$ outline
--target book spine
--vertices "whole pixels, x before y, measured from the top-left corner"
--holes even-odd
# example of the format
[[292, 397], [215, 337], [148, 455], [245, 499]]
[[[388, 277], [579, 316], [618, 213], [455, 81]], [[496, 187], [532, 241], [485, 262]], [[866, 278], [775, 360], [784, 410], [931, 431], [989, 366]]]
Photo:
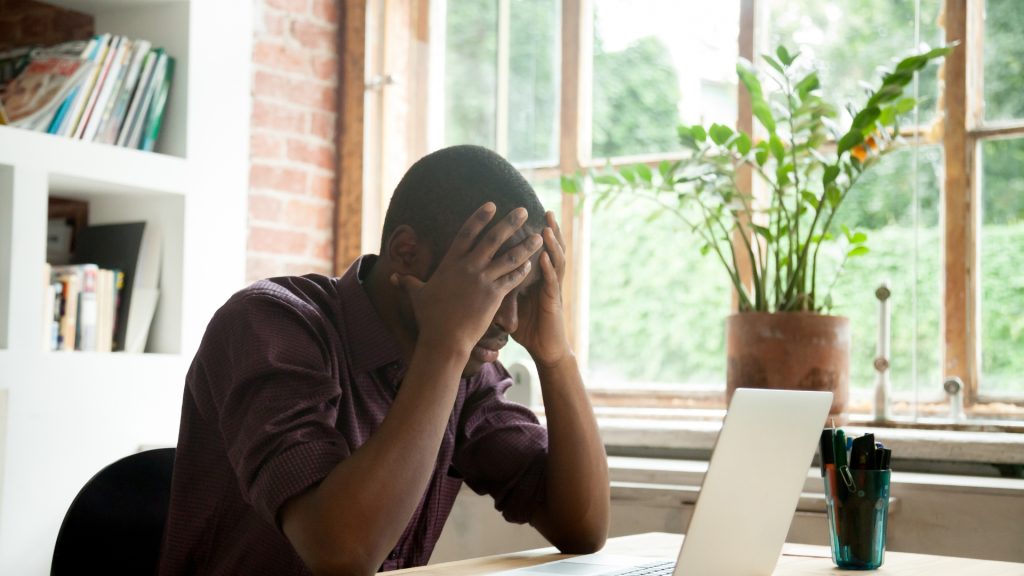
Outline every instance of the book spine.
[[86, 104], [93, 90], [100, 72], [102, 60], [109, 49], [111, 37], [108, 33], [97, 37], [97, 44], [90, 57], [93, 67], [86, 80], [80, 88], [69, 111], [58, 130], [58, 134], [66, 136], [73, 135], [79, 123]]
[[161, 128], [163, 118], [170, 86], [173, 76], [175, 60], [167, 55], [166, 60], [165, 72], [158, 91], [150, 108], [145, 129], [145, 134], [140, 148], [146, 151], [153, 151]]
[[122, 40], [122, 36], [113, 36], [110, 42], [110, 45], [104, 57], [100, 63], [100, 71], [98, 76], [83, 110], [82, 116], [74, 132], [73, 137], [78, 139], [82, 138], [91, 118], [100, 95], [103, 91], [104, 84], [106, 83], [108, 74], [116, 56]]
[[149, 51], [144, 58], [143, 68], [134, 93], [131, 100], [126, 117], [122, 125], [117, 138], [116, 145], [121, 146], [127, 146], [131, 133], [133, 127], [137, 121], [141, 105], [150, 82], [152, 78], [152, 74], [159, 55], [159, 49]]
[[126, 79], [135, 47], [135, 43], [130, 40], [124, 40], [119, 62], [114, 62], [118, 72], [114, 78], [112, 87], [107, 95], [98, 121], [93, 129], [87, 130], [87, 137], [91, 131], [90, 141], [99, 141], [105, 127], [110, 124], [115, 105]]
[[79, 295], [77, 326], [78, 332], [75, 349], [83, 351], [96, 351], [96, 330], [98, 318], [98, 306], [96, 289], [98, 270], [97, 265], [81, 265], [81, 287]]
[[75, 351], [78, 293], [78, 276], [74, 274], [62, 274], [59, 278], [62, 288], [62, 301], [60, 325], [60, 349], [64, 351]]
[[107, 105], [112, 95], [119, 87], [119, 82], [123, 81], [122, 71], [126, 52], [128, 51], [131, 44], [130, 40], [124, 37], [120, 37], [120, 41], [112, 58], [92, 111], [81, 138], [88, 141], [93, 140], [108, 111]]
[[167, 55], [161, 50], [156, 64], [145, 94], [140, 106], [138, 117], [133, 127], [128, 141], [126, 145], [130, 148], [138, 149], [140, 145], [146, 119], [155, 95], [161, 84], [160, 79], [164, 77], [167, 60]]
[[110, 122], [104, 126], [97, 141], [109, 144], [115, 144], [122, 126], [126, 118], [128, 106], [139, 82], [144, 60], [150, 49], [150, 42], [141, 39], [135, 45], [124, 84], [118, 94], [111, 115]]

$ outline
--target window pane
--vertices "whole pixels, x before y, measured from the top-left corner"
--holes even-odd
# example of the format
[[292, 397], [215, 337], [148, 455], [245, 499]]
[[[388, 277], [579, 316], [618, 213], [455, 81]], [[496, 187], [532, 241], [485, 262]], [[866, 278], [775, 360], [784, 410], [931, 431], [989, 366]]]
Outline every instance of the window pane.
[[1024, 41], [1024, 12], [1019, 0], [985, 0], [984, 76], [985, 116], [986, 120], [1003, 120], [1024, 118]]
[[508, 159], [515, 164], [556, 164], [558, 159], [559, 99], [561, 39], [560, 28], [561, 3], [548, 0], [512, 0], [510, 24], [509, 101], [509, 127]]
[[[944, 31], [937, 24], [943, 0], [920, 0], [920, 12], [916, 13], [917, 0], [862, 0], [855, 2], [844, 0], [770, 0], [766, 19], [768, 45], [762, 46], [762, 51], [773, 51], [781, 43], [792, 51], [798, 49], [820, 70], [821, 92], [825, 99], [843, 108], [848, 102], [862, 107], [864, 100], [864, 82], [875, 88], [879, 83], [878, 66], [892, 68], [895, 60], [912, 53], [919, 42], [915, 38], [915, 22], [920, 26], [920, 41], [931, 46], [941, 45], [944, 41]], [[938, 62], [933, 62], [919, 74], [919, 122], [923, 124], [934, 117], [937, 104], [938, 86], [937, 80]]]
[[497, 87], [497, 3], [474, 0], [448, 0], [446, 18], [445, 99], [445, 145], [475, 144], [495, 148], [496, 91]]
[[629, 0], [594, 0], [592, 156], [596, 158], [680, 150], [676, 129], [677, 123], [722, 123], [733, 126], [736, 118], [736, 86], [735, 67], [738, 45], [739, 0], [710, 2], [695, 0], [647, 0], [640, 6]]
[[988, 394], [1024, 393], [1024, 288], [1024, 276], [1021, 272], [1021, 256], [1024, 252], [1024, 139], [986, 141], [981, 144], [982, 168], [982, 226], [980, 238], [981, 348], [981, 393]]
[[622, 197], [594, 211], [591, 228], [589, 346], [590, 385], [613, 386], [629, 383], [681, 383], [703, 388], [725, 389], [725, 321], [731, 307], [731, 285], [724, 269], [712, 254], [701, 256], [697, 239], [681, 221], [668, 213], [653, 221], [647, 220], [653, 206], [628, 197]]
[[[884, 281], [888, 281], [891, 292], [891, 382], [894, 396], [909, 401], [895, 405], [894, 413], [912, 411], [915, 390], [922, 400], [937, 396], [941, 390], [940, 362], [941, 280], [940, 270], [942, 249], [940, 226], [941, 186], [943, 179], [943, 155], [940, 147], [922, 147], [916, 151], [911, 148], [890, 153], [863, 176], [847, 198], [837, 216], [832, 232], [842, 236], [840, 224], [867, 234], [870, 253], [850, 259], [832, 289], [833, 313], [850, 317], [852, 333], [850, 380], [853, 402], [869, 410], [876, 373], [873, 366], [876, 351], [878, 328], [878, 302], [874, 291]], [[823, 249], [819, 282], [828, 285], [835, 279], [834, 271], [844, 255], [841, 246], [826, 244], [831, 250]], [[915, 186], [917, 213], [915, 217]]]

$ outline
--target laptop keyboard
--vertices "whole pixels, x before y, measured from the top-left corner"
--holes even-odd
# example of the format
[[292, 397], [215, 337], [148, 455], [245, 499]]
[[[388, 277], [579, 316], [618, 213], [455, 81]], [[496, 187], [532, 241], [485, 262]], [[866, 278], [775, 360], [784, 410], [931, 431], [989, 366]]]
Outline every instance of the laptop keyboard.
[[628, 568], [622, 571], [607, 574], [606, 576], [670, 576], [673, 574], [675, 563], [674, 561], [667, 561], [648, 565]]

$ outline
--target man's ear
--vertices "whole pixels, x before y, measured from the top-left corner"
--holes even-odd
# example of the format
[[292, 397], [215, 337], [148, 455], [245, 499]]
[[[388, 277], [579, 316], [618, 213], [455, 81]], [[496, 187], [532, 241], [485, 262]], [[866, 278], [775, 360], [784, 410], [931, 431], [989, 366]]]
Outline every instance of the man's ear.
[[425, 281], [429, 272], [432, 255], [432, 251], [429, 243], [419, 236], [411, 226], [402, 224], [396, 228], [388, 240], [386, 254], [391, 270], [400, 274], [410, 274]]

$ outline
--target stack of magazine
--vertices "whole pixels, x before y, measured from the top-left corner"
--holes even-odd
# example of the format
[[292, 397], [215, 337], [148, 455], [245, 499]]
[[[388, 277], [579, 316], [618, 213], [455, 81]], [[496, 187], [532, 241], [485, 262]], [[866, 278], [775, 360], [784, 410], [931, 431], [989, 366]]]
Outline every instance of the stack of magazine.
[[134, 40], [123, 36], [103, 34], [88, 40], [68, 42], [45, 48], [19, 48], [0, 53], [0, 83], [7, 83], [2, 91], [0, 121], [18, 127], [79, 139], [145, 150], [153, 150], [160, 130], [176, 61], [161, 48], [154, 48], [147, 40]]

